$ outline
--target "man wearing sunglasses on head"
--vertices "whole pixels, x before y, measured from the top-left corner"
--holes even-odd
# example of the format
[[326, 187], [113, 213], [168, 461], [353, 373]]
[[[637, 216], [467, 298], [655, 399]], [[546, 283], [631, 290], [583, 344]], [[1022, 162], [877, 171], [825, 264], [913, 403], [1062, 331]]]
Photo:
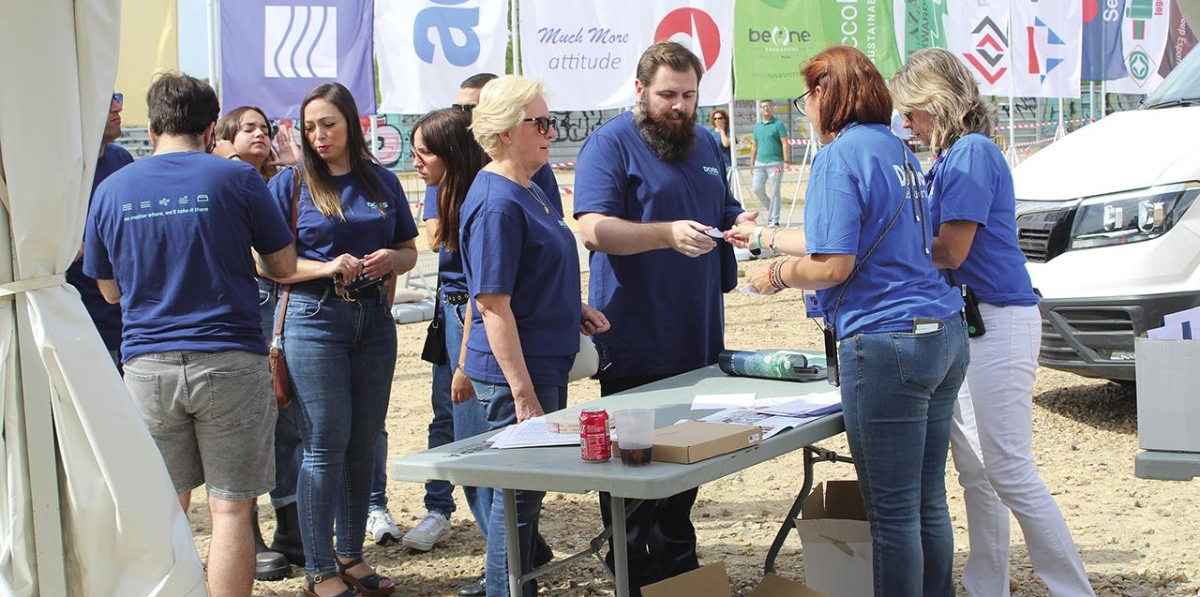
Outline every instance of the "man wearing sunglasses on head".
[[[82, 248], [66, 273], [67, 279], [80, 293], [81, 299], [116, 366], [120, 369], [120, 348], [122, 327], [120, 306], [107, 303], [101, 294], [95, 280], [82, 272]], [[132, 155], [114, 141], [121, 136], [123, 97], [122, 93], [112, 93], [93, 180], [92, 193], [111, 174], [134, 161]]]

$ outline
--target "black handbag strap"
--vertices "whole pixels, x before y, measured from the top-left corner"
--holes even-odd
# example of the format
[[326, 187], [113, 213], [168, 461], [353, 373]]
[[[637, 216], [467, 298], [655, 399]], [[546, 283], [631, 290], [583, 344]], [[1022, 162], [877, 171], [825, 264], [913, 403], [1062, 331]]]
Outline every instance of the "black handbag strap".
[[901, 159], [903, 164], [905, 191], [905, 199], [901, 201], [897, 210], [887, 225], [873, 242], [864, 255], [862, 259], [857, 261], [842, 287], [835, 302], [830, 316], [826, 318], [826, 328], [835, 329], [836, 316], [850, 283], [863, 267], [898, 221], [905, 208], [906, 202], [913, 205], [915, 221], [921, 225], [924, 250], [926, 254], [930, 254], [930, 243], [924, 222], [926, 216], [925, 193], [924, 187], [918, 182], [920, 178], [912, 164], [907, 158], [907, 149], [902, 141], [897, 139], [901, 146]]

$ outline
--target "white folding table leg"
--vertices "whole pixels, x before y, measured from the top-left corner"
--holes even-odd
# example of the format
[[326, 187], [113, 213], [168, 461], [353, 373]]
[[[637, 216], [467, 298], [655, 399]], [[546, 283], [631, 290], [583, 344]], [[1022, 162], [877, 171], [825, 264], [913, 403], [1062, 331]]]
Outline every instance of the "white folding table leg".
[[522, 593], [520, 580], [521, 572], [521, 566], [519, 536], [516, 508], [515, 490], [504, 488], [502, 492], [505, 522], [508, 568], [508, 580], [510, 597], [521, 597]]
[[628, 566], [627, 538], [626, 529], [626, 502], [624, 498], [613, 495], [611, 500], [613, 535], [612, 542], [614, 553], [615, 597], [629, 597], [630, 591], [630, 582]]

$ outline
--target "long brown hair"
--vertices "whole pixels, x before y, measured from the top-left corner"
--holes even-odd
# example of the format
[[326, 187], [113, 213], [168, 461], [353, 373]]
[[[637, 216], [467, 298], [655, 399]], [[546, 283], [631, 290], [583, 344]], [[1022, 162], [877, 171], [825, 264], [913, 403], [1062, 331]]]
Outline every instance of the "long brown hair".
[[[356, 103], [350, 91], [339, 83], [327, 83], [314, 88], [305, 98], [301, 107], [301, 120], [309, 103], [318, 99], [324, 99], [333, 105], [346, 120], [347, 130], [347, 152], [350, 163], [350, 170], [364, 183], [366, 196], [369, 201], [381, 203], [385, 193], [382, 183], [373, 167], [377, 163], [369, 151], [362, 129], [359, 123]], [[328, 165], [310, 144], [307, 134], [302, 134], [302, 152], [305, 181], [309, 188], [313, 203], [324, 216], [329, 217], [336, 215], [343, 218], [340, 193], [333, 184], [333, 178]]]
[[443, 161], [446, 171], [439, 184], [437, 197], [439, 222], [432, 242], [450, 251], [457, 251], [459, 246], [458, 238], [461, 206], [476, 175], [489, 160], [474, 139], [469, 129], [471, 118], [464, 110], [457, 108], [446, 108], [431, 112], [421, 118], [413, 127], [409, 143], [415, 145], [415, 134], [419, 131], [428, 150]]
[[[269, 134], [268, 145], [273, 139], [274, 125], [262, 109], [256, 106], [241, 106], [227, 113], [218, 120], [215, 133], [217, 140], [226, 140], [232, 143], [240, 130], [240, 119], [246, 112], [253, 111], [262, 116], [272, 134]], [[276, 156], [273, 146], [271, 146], [267, 158], [258, 169], [264, 180], [268, 180], [279, 171], [279, 166], [269, 165], [276, 161]]]
[[823, 93], [818, 98], [819, 122], [815, 123], [820, 131], [827, 134], [836, 134], [850, 123], [890, 125], [892, 106], [891, 98], [883, 78], [865, 54], [853, 47], [841, 45], [824, 49], [808, 61], [800, 70], [809, 91], [820, 85]]

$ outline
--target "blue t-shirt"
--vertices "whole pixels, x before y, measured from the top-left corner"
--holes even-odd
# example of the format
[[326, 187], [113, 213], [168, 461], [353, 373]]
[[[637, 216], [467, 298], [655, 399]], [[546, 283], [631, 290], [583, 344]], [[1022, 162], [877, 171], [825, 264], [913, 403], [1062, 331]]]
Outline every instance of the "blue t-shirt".
[[[590, 256], [589, 304], [604, 312], [612, 328], [599, 337], [609, 348], [612, 365], [601, 375], [614, 377], [647, 376], [683, 372], [715, 363], [723, 344], [724, 313], [721, 286], [721, 247], [693, 259], [668, 248], [623, 256], [594, 252]], [[635, 222], [662, 222], [686, 219], [727, 230], [743, 210], [729, 190], [719, 146], [703, 128], [696, 126], [696, 146], [683, 160], [664, 162], [643, 140], [634, 123], [631, 111], [612, 118], [589, 136], [580, 151], [576, 172], [575, 217], [591, 212]]]
[[[482, 294], [509, 294], [522, 352], [532, 381], [536, 385], [567, 386], [567, 376], [579, 347], [579, 329], [581, 321], [580, 270], [574, 235], [537, 184], [527, 189], [504, 177], [484, 170], [477, 175], [463, 204], [460, 236], [463, 266], [472, 298]], [[476, 309], [473, 313], [464, 369], [470, 378], [491, 383], [508, 383], [491, 349], [480, 313]]]
[[[66, 273], [66, 280], [75, 287], [81, 295], [81, 299], [106, 347], [110, 351], [119, 350], [122, 332], [121, 307], [107, 302], [99, 291], [96, 280], [83, 273], [83, 261], [81, 257], [70, 265]], [[111, 174], [134, 161], [132, 155], [117, 143], [110, 143], [106, 145], [104, 154], [98, 158], [90, 195], [93, 196], [97, 187]]]
[[756, 144], [756, 150], [755, 161], [761, 163], [777, 163], [783, 161], [782, 145], [783, 139], [789, 136], [786, 128], [781, 121], [774, 117], [770, 120], [765, 122], [756, 122], [752, 136]]
[[[467, 292], [466, 279], [462, 269], [461, 258], [455, 252], [439, 250], [439, 282], [445, 292]], [[562, 215], [561, 193], [553, 171], [549, 164], [545, 164], [531, 178], [532, 183], [542, 189], [551, 207]], [[437, 194], [438, 186], [428, 186], [426, 191], [425, 202], [424, 220], [439, 218]]]
[[930, 199], [930, 216], [934, 232], [939, 230], [941, 223], [951, 221], [970, 221], [979, 224], [968, 257], [953, 274], [956, 282], [972, 289], [980, 302], [998, 306], [1033, 306], [1038, 302], [1025, 266], [1026, 259], [1019, 247], [1016, 227], [1014, 187], [1010, 170], [1001, 152], [991, 140], [980, 134], [969, 134], [959, 139], [949, 148], [943, 151], [926, 177]]
[[[902, 166], [905, 159], [920, 171], [916, 156], [882, 124], [851, 124], [815, 157], [806, 193], [805, 218], [806, 249], [809, 254], [854, 255], [859, 264], [871, 245], [884, 234], [877, 248], [852, 278], [840, 285], [816, 292], [823, 312], [833, 320], [838, 340], [855, 334], [912, 330], [914, 317], [946, 319], [963, 308], [960, 293], [945, 283], [925, 249], [932, 244], [932, 230], [927, 218], [916, 219], [914, 202], [906, 197]], [[903, 204], [903, 210], [888, 233], [883, 233]], [[835, 314], [834, 305], [845, 286], [845, 294]]]
[[[334, 185], [339, 189], [344, 220], [338, 216], [325, 217], [314, 204], [307, 184], [302, 184], [298, 204], [299, 210], [297, 242], [298, 258], [327, 263], [345, 253], [359, 258], [383, 248], [388, 248], [417, 236], [416, 226], [397, 176], [374, 163], [372, 167], [384, 192], [384, 196], [377, 199], [367, 198], [365, 186], [355, 172], [333, 177]], [[269, 186], [279, 212], [290, 222], [292, 214], [295, 170], [289, 168], [272, 177]]]
[[250, 165], [189, 150], [147, 157], [114, 173], [97, 188], [90, 210], [85, 234], [84, 273], [96, 279], [114, 279], [120, 291], [124, 326], [121, 353], [124, 362], [142, 354], [181, 350], [208, 352], [243, 350], [264, 355], [267, 351], [261, 330], [255, 270], [250, 248], [267, 255], [282, 250], [292, 242], [290, 227], [273, 204], [261, 175]]
[[[721, 135], [719, 131], [715, 129], [710, 129], [710, 132], [716, 142], [718, 149], [722, 155], [727, 168], [732, 165], [732, 156], [730, 152], [731, 147], [726, 147], [722, 145]], [[727, 135], [728, 131], [726, 131]]]

